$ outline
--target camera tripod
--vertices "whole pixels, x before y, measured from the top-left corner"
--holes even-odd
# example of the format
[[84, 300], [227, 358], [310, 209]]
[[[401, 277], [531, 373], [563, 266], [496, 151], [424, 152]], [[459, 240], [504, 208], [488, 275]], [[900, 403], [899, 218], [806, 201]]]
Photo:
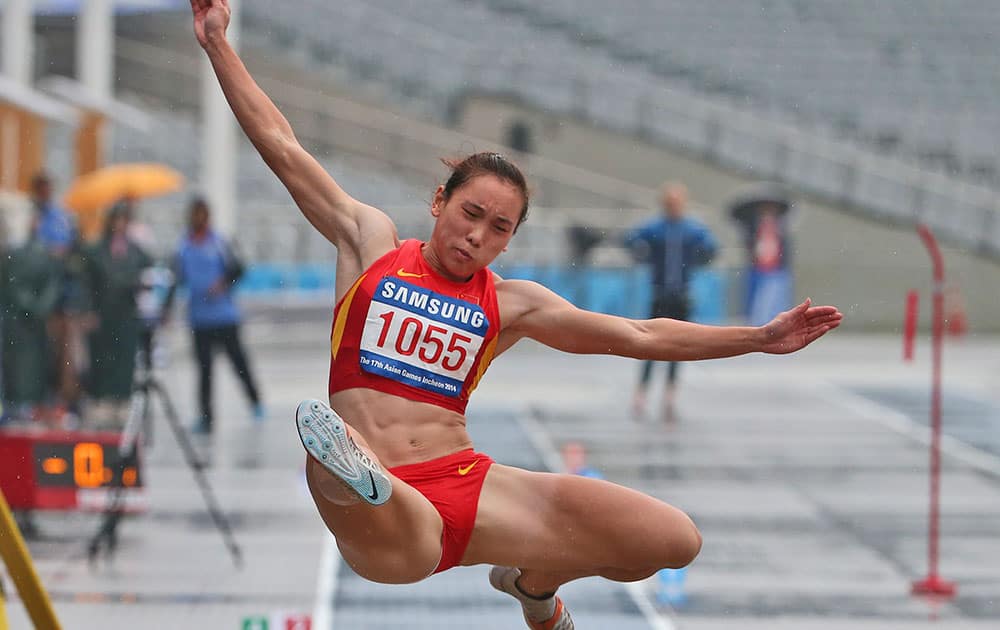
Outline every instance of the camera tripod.
[[[137, 355], [137, 362], [128, 417], [121, 435], [117, 468], [117, 479], [122, 480], [123, 471], [129, 466], [136, 466], [139, 447], [150, 445], [153, 427], [152, 418], [152, 398], [158, 398], [162, 411], [195, 478], [213, 522], [219, 531], [236, 567], [242, 568], [242, 552], [235, 539], [229, 522], [219, 505], [204, 473], [205, 466], [191, 442], [190, 438], [179, 420], [176, 410], [166, 390], [156, 377], [152, 359], [153, 330], [146, 330]], [[104, 512], [100, 527], [87, 546], [88, 558], [91, 564], [95, 563], [103, 547], [109, 557], [117, 550], [118, 541], [117, 528], [125, 511], [125, 483], [119, 483], [114, 487]]]

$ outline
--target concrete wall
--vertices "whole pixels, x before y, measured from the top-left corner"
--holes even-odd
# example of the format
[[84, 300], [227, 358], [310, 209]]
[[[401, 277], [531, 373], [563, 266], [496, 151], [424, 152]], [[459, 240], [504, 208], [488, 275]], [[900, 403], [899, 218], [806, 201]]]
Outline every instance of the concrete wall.
[[[900, 329], [905, 295], [909, 288], [921, 289], [921, 323], [928, 326], [931, 282], [930, 261], [914, 229], [877, 223], [822, 201], [805, 197], [796, 199], [793, 250], [797, 297], [838, 305], [848, 317], [845, 325], [855, 329]], [[699, 205], [695, 212], [713, 228], [726, 248], [720, 265], [741, 265], [742, 253], [736, 228], [726, 217], [724, 206], [743, 188], [754, 183], [755, 179], [714, 166], [699, 156], [653, 144], [642, 139], [594, 126], [586, 121], [541, 111], [512, 100], [485, 95], [470, 95], [456, 109], [455, 125], [459, 130], [489, 140], [504, 142], [513, 123], [528, 125], [536, 154], [652, 188], [668, 178], [685, 181]], [[962, 290], [971, 331], [1000, 331], [1000, 265], [942, 244], [948, 278]]]

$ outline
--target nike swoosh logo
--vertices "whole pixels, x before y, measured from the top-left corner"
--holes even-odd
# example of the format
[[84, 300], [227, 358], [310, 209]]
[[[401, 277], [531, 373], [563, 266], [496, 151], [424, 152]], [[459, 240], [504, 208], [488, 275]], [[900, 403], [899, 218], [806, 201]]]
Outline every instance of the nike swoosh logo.
[[373, 502], [378, 499], [379, 495], [373, 474], [369, 469], [369, 474], [372, 487], [372, 493], [367, 495]]
[[467, 475], [478, 462], [478, 459], [468, 466], [464, 468], [460, 466], [458, 468], [458, 473], [461, 477]]
[[398, 277], [411, 278], [423, 278], [429, 274], [423, 274], [406, 272], [401, 266], [397, 272]]

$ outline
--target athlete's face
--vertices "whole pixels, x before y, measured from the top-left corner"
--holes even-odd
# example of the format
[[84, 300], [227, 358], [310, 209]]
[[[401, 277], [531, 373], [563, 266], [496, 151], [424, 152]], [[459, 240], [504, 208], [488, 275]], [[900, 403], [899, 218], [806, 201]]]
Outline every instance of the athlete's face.
[[480, 175], [469, 180], [466, 184], [454, 191], [449, 199], [445, 199], [443, 185], [437, 189], [430, 213], [437, 219], [426, 255], [429, 262], [450, 279], [463, 280], [490, 264], [507, 246], [518, 223], [524, 202], [521, 192], [513, 185], [492, 175]]

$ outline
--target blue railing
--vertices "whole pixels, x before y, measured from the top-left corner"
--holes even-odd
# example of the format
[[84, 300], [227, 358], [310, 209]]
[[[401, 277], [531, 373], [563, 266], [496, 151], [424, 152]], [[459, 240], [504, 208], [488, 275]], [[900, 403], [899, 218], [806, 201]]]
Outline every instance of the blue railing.
[[[648, 318], [651, 294], [649, 272], [643, 268], [577, 268], [570, 266], [545, 266], [511, 265], [499, 267], [495, 270], [505, 278], [531, 280], [540, 283], [580, 307], [588, 310], [634, 318]], [[282, 264], [256, 263], [249, 266], [239, 285], [239, 291], [248, 296], [262, 297], [287, 291], [332, 293], [335, 282], [335, 266], [330, 264]], [[728, 315], [727, 300], [729, 279], [724, 271], [712, 269], [696, 272], [692, 278], [691, 287], [694, 321], [716, 324], [725, 321]]]

